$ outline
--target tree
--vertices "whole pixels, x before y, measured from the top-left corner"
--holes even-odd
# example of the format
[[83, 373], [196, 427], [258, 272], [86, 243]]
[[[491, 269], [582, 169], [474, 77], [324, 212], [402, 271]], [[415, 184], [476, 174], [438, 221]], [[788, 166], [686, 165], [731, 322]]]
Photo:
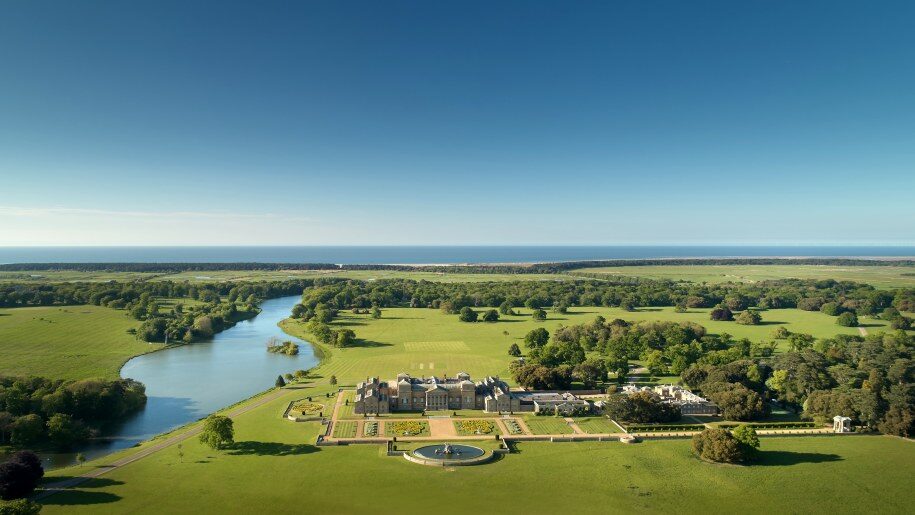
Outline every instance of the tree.
[[463, 322], [476, 322], [478, 318], [478, 313], [470, 307], [466, 306], [460, 309], [459, 316], [459, 320]]
[[799, 352], [804, 349], [811, 348], [816, 339], [812, 335], [800, 333], [791, 333], [788, 337], [789, 350], [793, 352]]
[[525, 335], [524, 340], [526, 347], [533, 349], [538, 349], [543, 347], [548, 343], [550, 335], [548, 331], [544, 328], [538, 328], [530, 331]]
[[715, 382], [716, 383], [707, 382], [702, 385], [702, 392], [721, 409], [723, 418], [729, 420], [753, 420], [766, 415], [766, 405], [761, 396], [756, 392], [739, 383]]
[[606, 363], [603, 359], [591, 358], [575, 366], [573, 370], [573, 377], [577, 378], [587, 389], [593, 389], [596, 385], [604, 382], [607, 378], [608, 373]]
[[761, 323], [762, 319], [761, 315], [756, 311], [747, 309], [739, 314], [735, 319], [736, 323], [743, 325], [758, 325]]
[[285, 387], [286, 383], [282, 375], [278, 375], [274, 385], [278, 388]]
[[[85, 455], [81, 453], [77, 453], [75, 458], [80, 467], [84, 465], [87, 460], [86, 456]], [[180, 448], [179, 451], [180, 453]]]
[[509, 355], [514, 357], [518, 357], [522, 355], [522, 353], [517, 343], [512, 343], [509, 349], [508, 353]]
[[728, 308], [724, 306], [719, 306], [710, 311], [710, 319], [716, 321], [731, 321], [734, 319], [732, 311]]
[[356, 335], [353, 330], [344, 328], [336, 331], [335, 338], [335, 346], [341, 348], [353, 346], [356, 342]]
[[219, 450], [228, 445], [234, 443], [234, 428], [232, 419], [225, 416], [215, 415], [209, 415], [204, 422], [204, 427], [199, 437], [200, 442], [205, 444], [215, 450]]
[[47, 423], [47, 435], [50, 440], [59, 447], [64, 448], [68, 447], [76, 442], [86, 438], [88, 433], [84, 426], [78, 421], [74, 420], [71, 415], [67, 414], [58, 413], [51, 416]]
[[507, 316], [511, 316], [515, 315], [512, 304], [506, 300], [500, 304], [499, 309], [499, 314]]
[[337, 379], [335, 375], [331, 375], [329, 380], [329, 384], [332, 385], [337, 385]]
[[756, 457], [760, 446], [760, 442], [755, 430], [752, 426], [745, 424], [740, 425], [732, 431], [732, 436], [738, 441], [742, 448], [742, 452], [746, 460], [747, 459], [751, 459]]
[[546, 320], [547, 316], [547, 312], [542, 309], [538, 308], [532, 312], [532, 318], [537, 321], [541, 321]]
[[792, 334], [789, 330], [783, 326], [778, 326], [772, 333], [772, 338], [777, 339], [786, 339]]
[[482, 322], [497, 322], [499, 319], [499, 315], [498, 311], [494, 309], [489, 309], [491, 310], [486, 311], [482, 317]]
[[827, 302], [820, 307], [820, 311], [825, 314], [831, 316], [837, 316], [841, 314], [843, 310], [839, 304], [835, 302]]
[[32, 444], [37, 442], [43, 438], [45, 434], [45, 426], [44, 422], [38, 414], [28, 414], [18, 418], [11, 424], [11, 442], [18, 446], [23, 446]]
[[0, 464], [0, 498], [7, 500], [17, 499], [28, 496], [33, 491], [44, 474], [40, 459], [36, 454], [30, 451], [21, 451], [13, 454], [5, 463]]
[[725, 463], [735, 463], [744, 461], [745, 457], [742, 446], [727, 430], [714, 428], [704, 430], [700, 433], [693, 436], [692, 443], [694, 449], [697, 454], [704, 459], [711, 461]]
[[648, 354], [646, 362], [646, 367], [651, 375], [656, 376], [662, 376], [668, 374], [668, 368], [665, 362], [662, 351], [654, 350]]
[[374, 319], [379, 319], [382, 317], [382, 313], [381, 309], [377, 306], [373, 306], [371, 313], [371, 317]]
[[858, 319], [855, 313], [850, 311], [846, 311], [839, 315], [836, 320], [836, 324], [841, 326], [848, 327], [857, 327], [859, 323]]
[[8, 501], [0, 503], [0, 515], [38, 515], [42, 508], [41, 504], [35, 502], [28, 499], [16, 499], [18, 500]]
[[669, 422], [680, 419], [681, 415], [680, 408], [676, 405], [663, 403], [653, 397], [651, 393], [642, 391], [631, 394], [619, 394], [610, 396], [605, 404], [604, 413], [611, 418], [625, 422], [642, 423]]

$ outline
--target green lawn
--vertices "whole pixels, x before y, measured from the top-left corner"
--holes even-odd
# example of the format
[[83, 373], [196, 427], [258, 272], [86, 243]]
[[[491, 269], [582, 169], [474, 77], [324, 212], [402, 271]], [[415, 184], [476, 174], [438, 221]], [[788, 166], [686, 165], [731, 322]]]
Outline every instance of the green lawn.
[[40, 307], [0, 309], [0, 371], [7, 375], [38, 375], [52, 378], [75, 379], [94, 377], [117, 378], [120, 367], [130, 357], [161, 348], [162, 344], [149, 344], [139, 341], [126, 330], [140, 326], [138, 322], [130, 318], [125, 311], [87, 305], [83, 306]]
[[334, 424], [332, 435], [335, 438], [354, 438], [356, 435], [357, 423], [352, 421], [339, 421]]
[[570, 275], [576, 274], [639, 277], [664, 279], [683, 280], [700, 283], [743, 282], [751, 283], [760, 281], [792, 278], [820, 280], [824, 279], [847, 280], [871, 284], [880, 288], [898, 288], [915, 286], [915, 267], [885, 266], [844, 266], [822, 265], [658, 265], [656, 266], [633, 266], [588, 268], [572, 271]]
[[605, 417], [576, 417], [575, 420], [577, 425], [585, 432], [591, 434], [618, 433], [623, 432], [611, 421]]
[[[751, 466], [723, 466], [702, 462], [693, 457], [688, 440], [647, 441], [634, 446], [604, 442], [564, 443], [534, 442], [517, 444], [519, 452], [483, 466], [452, 469], [425, 467], [384, 455], [382, 445], [358, 445], [318, 448], [311, 445], [321, 426], [317, 423], [283, 423], [279, 416], [289, 400], [300, 398], [303, 392], [290, 390], [288, 395], [236, 418], [236, 447], [216, 453], [192, 439], [182, 443], [183, 459], [174, 445], [67, 492], [43, 499], [44, 513], [208, 513], [267, 512], [306, 509], [311, 512], [345, 513], [437, 511], [443, 513], [489, 513], [495, 505], [503, 512], [524, 514], [563, 511], [579, 513], [636, 512], [718, 513], [739, 512], [796, 513], [908, 513], [913, 501], [911, 478], [915, 473], [915, 445], [897, 438], [875, 436], [762, 438], [761, 463]], [[82, 466], [48, 472], [51, 478], [65, 477], [137, 451], [133, 449]], [[423, 485], [407, 496], [401, 493], [404, 484]], [[549, 483], [549, 489], [528, 486]]]
[[[548, 320], [536, 323], [521, 309], [522, 315], [506, 317], [495, 323], [465, 323], [459, 321], [457, 315], [443, 314], [440, 310], [417, 308], [388, 308], [381, 319], [376, 320], [367, 315], [354, 315], [344, 311], [332, 325], [336, 328], [348, 327], [354, 330], [362, 342], [359, 346], [345, 349], [327, 349], [328, 357], [318, 372], [326, 378], [335, 374], [341, 385], [354, 385], [368, 377], [394, 378], [398, 372], [406, 372], [415, 376], [450, 375], [466, 371], [476, 377], [491, 374], [508, 378], [508, 365], [511, 360], [507, 353], [509, 346], [515, 342], [523, 348], [523, 336], [533, 328], [542, 327], [552, 331], [559, 325], [570, 325], [588, 322], [601, 315], [608, 319], [692, 321], [703, 325], [712, 333], [726, 332], [738, 338], [747, 337], [754, 341], [768, 340], [773, 330], [780, 325], [794, 332], [810, 333], [820, 338], [841, 334], [859, 334], [858, 328], [835, 326], [835, 318], [821, 313], [790, 309], [770, 310], [762, 313], [763, 325], [745, 326], [730, 322], [710, 321], [707, 309], [692, 309], [685, 313], [677, 313], [671, 308], [643, 308], [633, 313], [613, 308], [572, 308], [568, 314], [548, 313]], [[301, 322], [288, 320], [281, 324], [285, 331], [310, 340]], [[865, 317], [862, 322], [866, 331], [879, 331], [887, 328], [886, 322]], [[783, 350], [788, 343], [781, 341], [780, 345]]]
[[525, 418], [525, 422], [532, 433], [540, 435], [551, 434], [570, 434], [574, 432], [573, 430], [563, 418], [551, 416], [530, 416]]

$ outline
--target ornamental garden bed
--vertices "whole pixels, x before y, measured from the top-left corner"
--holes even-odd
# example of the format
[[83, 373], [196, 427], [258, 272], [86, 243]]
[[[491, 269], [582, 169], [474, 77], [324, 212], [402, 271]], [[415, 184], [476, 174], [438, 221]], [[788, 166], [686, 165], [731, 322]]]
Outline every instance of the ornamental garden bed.
[[626, 430], [629, 432], [666, 432], [689, 431], [700, 431], [706, 428], [701, 424], [634, 424], [625, 426]]
[[[820, 426], [813, 422], [760, 422], [756, 423], [752, 422], [745, 423], [755, 429], [814, 429], [822, 426]], [[718, 424], [716, 427], [724, 429], [733, 429], [743, 424], [735, 423], [725, 423], [723, 424]]]
[[512, 419], [508, 420], [503, 421], [510, 435], [518, 435], [523, 434], [523, 430], [518, 422]]
[[459, 435], [465, 436], [480, 435], [490, 435], [498, 433], [494, 423], [492, 421], [484, 420], [462, 420], [453, 422]]
[[430, 436], [428, 423], [424, 421], [418, 421], [410, 420], [408, 421], [394, 421], [385, 423], [385, 432], [386, 436], [395, 437], [424, 436]]
[[363, 430], [363, 436], [369, 437], [373, 437], [378, 436], [378, 422], [369, 421], [364, 423]]

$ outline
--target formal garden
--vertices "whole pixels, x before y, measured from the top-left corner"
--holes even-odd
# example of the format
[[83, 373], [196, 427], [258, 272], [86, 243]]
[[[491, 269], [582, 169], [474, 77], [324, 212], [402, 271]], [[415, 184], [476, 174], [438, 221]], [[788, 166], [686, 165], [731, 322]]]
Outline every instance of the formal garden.
[[492, 421], [484, 420], [462, 420], [458, 421], [455, 421], [454, 424], [458, 434], [464, 436], [498, 434], [498, 431], [495, 425]]

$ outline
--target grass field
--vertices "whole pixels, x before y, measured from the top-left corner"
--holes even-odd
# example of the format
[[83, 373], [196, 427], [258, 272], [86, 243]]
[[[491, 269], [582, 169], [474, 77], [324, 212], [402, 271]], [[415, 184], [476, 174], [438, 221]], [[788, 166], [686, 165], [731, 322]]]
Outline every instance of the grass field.
[[161, 348], [161, 344], [147, 344], [138, 340], [126, 330], [140, 326], [138, 322], [128, 317], [126, 312], [95, 306], [68, 306], [64, 307], [45, 307], [0, 309], [0, 370], [7, 375], [38, 375], [53, 378], [75, 379], [92, 377], [117, 378], [120, 367], [130, 357]]
[[898, 288], [915, 286], [915, 267], [881, 266], [788, 265], [659, 265], [655, 266], [638, 266], [587, 268], [576, 270], [570, 274], [600, 274], [610, 276], [642, 277], [714, 283], [729, 282], [754, 282], [787, 278], [847, 280], [871, 284], [880, 288]]
[[334, 423], [332, 435], [335, 438], [353, 438], [356, 436], [357, 424], [356, 422], [348, 421], [339, 421]]
[[[191, 439], [183, 442], [181, 459], [175, 445], [66, 492], [43, 499], [44, 513], [219, 513], [297, 511], [336, 513], [378, 513], [434, 511], [445, 513], [489, 513], [495, 505], [501, 512], [522, 514], [567, 511], [578, 513], [634, 512], [687, 513], [758, 512], [777, 513], [909, 513], [913, 499], [911, 479], [915, 473], [915, 448], [910, 441], [878, 436], [762, 438], [761, 462], [752, 466], [724, 466], [701, 462], [692, 455], [689, 440], [647, 441], [634, 446], [612, 442], [562, 443], [534, 442], [517, 444], [518, 452], [484, 466], [451, 469], [419, 466], [395, 457], [386, 457], [382, 446], [362, 445], [317, 448], [311, 445], [321, 426], [317, 422], [286, 424], [279, 417], [289, 400], [302, 397], [303, 390], [291, 390], [283, 397], [236, 418], [236, 447], [218, 453]], [[136, 450], [129, 450], [84, 466], [48, 472], [50, 479], [70, 476]], [[422, 485], [405, 496], [404, 484]], [[539, 484], [550, 484], [550, 489], [534, 487]]]
[[606, 417], [576, 417], [574, 420], [581, 429], [587, 433], [592, 434], [617, 433], [621, 433], [621, 430]]
[[529, 416], [524, 418], [526, 424], [532, 433], [540, 435], [549, 434], [570, 434], [574, 431], [563, 418], [550, 416]]
[[[693, 309], [686, 313], [675, 313], [672, 308], [646, 308], [632, 313], [615, 308], [572, 308], [568, 314], [548, 313], [548, 320], [536, 323], [528, 316], [504, 317], [496, 323], [463, 323], [454, 315], [447, 315], [438, 310], [414, 308], [388, 308], [383, 311], [383, 317], [376, 320], [367, 315], [354, 315], [344, 312], [333, 324], [334, 328], [350, 327], [363, 342], [360, 346], [343, 349], [328, 349], [328, 358], [318, 372], [326, 377], [335, 374], [341, 385], [352, 385], [371, 376], [391, 378], [401, 371], [417, 376], [455, 374], [464, 370], [475, 377], [491, 374], [507, 378], [510, 359], [506, 351], [513, 342], [523, 347], [523, 336], [533, 328], [542, 327], [552, 331], [559, 325], [572, 325], [591, 321], [599, 314], [608, 319], [693, 321], [704, 326], [712, 333], [727, 332], [738, 338], [747, 337], [754, 341], [767, 340], [775, 327], [782, 325], [794, 332], [810, 333], [820, 338], [840, 334], [859, 334], [859, 329], [835, 326], [835, 318], [821, 313], [787, 309], [762, 312], [764, 325], [745, 326], [730, 322], [710, 321], [707, 309]], [[287, 320], [281, 324], [286, 332], [309, 339], [301, 322]], [[866, 331], [879, 331], [887, 326], [883, 320], [862, 319]]]

